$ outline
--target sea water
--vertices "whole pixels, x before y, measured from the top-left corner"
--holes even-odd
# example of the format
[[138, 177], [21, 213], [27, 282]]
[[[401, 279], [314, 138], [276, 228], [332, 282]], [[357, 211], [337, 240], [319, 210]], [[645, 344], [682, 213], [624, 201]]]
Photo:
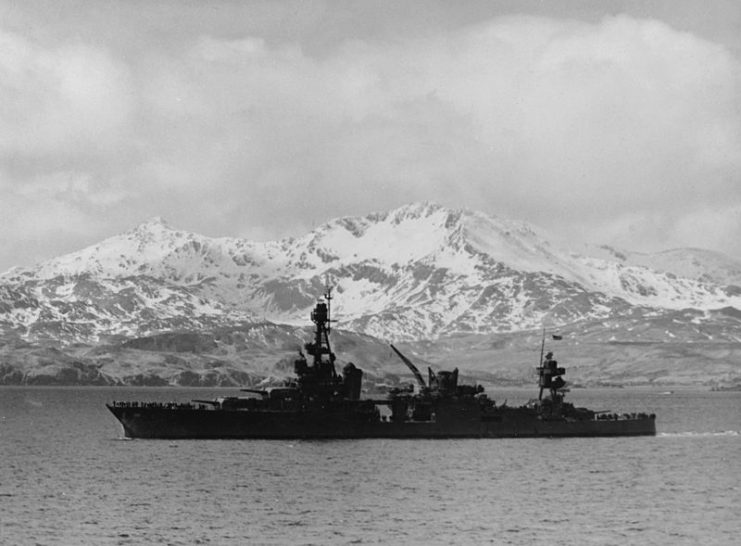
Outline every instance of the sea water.
[[[254, 544], [510, 544], [514, 545], [739, 544], [741, 532], [741, 393], [692, 390], [576, 389], [568, 396], [578, 405], [604, 410], [657, 413], [657, 437], [560, 439], [271, 441], [259, 440], [127, 440], [103, 403], [113, 400], [188, 400], [232, 393], [224, 390], [0, 387], [0, 543], [9, 545]], [[515, 405], [527, 401], [530, 391], [492, 391], [497, 401]]]

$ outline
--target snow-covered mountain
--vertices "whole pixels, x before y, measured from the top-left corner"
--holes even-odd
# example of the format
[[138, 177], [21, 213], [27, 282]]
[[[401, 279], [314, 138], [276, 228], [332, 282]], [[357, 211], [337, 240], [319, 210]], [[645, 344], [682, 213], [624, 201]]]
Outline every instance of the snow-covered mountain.
[[507, 332], [610, 318], [657, 316], [680, 309], [710, 310], [725, 308], [741, 309], [741, 263], [717, 253], [688, 249], [648, 255], [601, 247], [559, 248], [533, 226], [466, 210], [454, 210], [426, 202], [366, 216], [335, 219], [300, 237], [265, 243], [233, 238], [210, 238], [174, 229], [158, 218], [80, 251], [27, 268], [15, 268], [0, 276], [0, 326], [29, 340], [50, 339], [92, 342], [112, 336], [139, 336], [174, 330], [192, 330], [265, 320], [304, 326], [311, 308], [327, 283], [335, 288], [334, 313], [339, 327], [390, 340], [422, 340], [457, 334]]
[[502, 385], [531, 383], [528, 373], [540, 347], [541, 326], [559, 329], [576, 380], [591, 384], [682, 384], [726, 386], [741, 385], [741, 263], [718, 253], [684, 248], [651, 255], [586, 245], [563, 248], [535, 227], [471, 211], [449, 209], [433, 204], [412, 204], [389, 212], [332, 220], [300, 238], [262, 243], [233, 238], [210, 238], [178, 230], [158, 218], [85, 249], [27, 268], [15, 268], [0, 276], [0, 384], [116, 384], [247, 385], [290, 373], [293, 355], [307, 335], [309, 312], [328, 284], [334, 288], [333, 317], [338, 323], [333, 335], [340, 360], [351, 359], [366, 370], [371, 381], [394, 384], [406, 371], [386, 343], [399, 342], [417, 362], [445, 366], [454, 361], [461, 371]]

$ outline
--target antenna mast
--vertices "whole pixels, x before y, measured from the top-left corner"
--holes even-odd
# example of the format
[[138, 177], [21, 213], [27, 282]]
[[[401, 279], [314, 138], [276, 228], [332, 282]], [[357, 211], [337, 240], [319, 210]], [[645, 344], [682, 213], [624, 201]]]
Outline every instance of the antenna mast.
[[[543, 360], [544, 354], [545, 332], [545, 327], [543, 327], [542, 341], [541, 345], [540, 360], [539, 358], [538, 368], [542, 376]], [[542, 400], [542, 395], [544, 386], [542, 381], [540, 381], [540, 385], [539, 400]]]
[[326, 331], [328, 335], [331, 331], [331, 301], [332, 297], [331, 293], [332, 289], [327, 282], [325, 289], [324, 297], [327, 303], [327, 310]]

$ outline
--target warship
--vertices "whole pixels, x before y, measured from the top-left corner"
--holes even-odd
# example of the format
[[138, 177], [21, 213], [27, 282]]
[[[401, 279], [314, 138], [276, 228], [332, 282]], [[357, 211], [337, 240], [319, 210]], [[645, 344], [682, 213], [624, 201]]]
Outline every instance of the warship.
[[303, 346], [309, 358], [301, 350], [294, 366], [295, 376], [282, 386], [262, 389], [240, 389], [243, 394], [181, 403], [141, 402], [136, 401], [112, 402], [105, 405], [121, 424], [125, 437], [160, 439], [245, 439], [488, 438], [635, 436], [656, 434], [655, 415], [643, 413], [621, 414], [578, 407], [564, 400], [568, 388], [563, 378], [566, 369], [559, 367], [551, 352], [543, 356], [545, 335], [541, 347], [541, 358], [537, 368], [539, 397], [519, 407], [498, 404], [488, 396], [481, 385], [458, 384], [458, 369], [435, 372], [429, 367], [427, 381], [415, 365], [395, 347], [390, 346], [414, 375], [417, 385], [391, 389], [384, 398], [365, 398], [362, 391], [363, 371], [350, 362], [338, 373], [330, 343], [330, 305], [332, 297], [329, 288], [310, 314], [314, 329], [314, 338]]

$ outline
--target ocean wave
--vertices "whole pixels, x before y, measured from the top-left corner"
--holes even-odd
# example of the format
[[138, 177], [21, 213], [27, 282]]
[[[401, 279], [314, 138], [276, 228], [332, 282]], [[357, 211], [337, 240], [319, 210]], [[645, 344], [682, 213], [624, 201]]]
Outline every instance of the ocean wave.
[[709, 432], [685, 431], [687, 432], [674, 432], [658, 433], [657, 436], [660, 437], [707, 437], [730, 436], [739, 436], [741, 433], [740, 431], [732, 430], [727, 431]]

